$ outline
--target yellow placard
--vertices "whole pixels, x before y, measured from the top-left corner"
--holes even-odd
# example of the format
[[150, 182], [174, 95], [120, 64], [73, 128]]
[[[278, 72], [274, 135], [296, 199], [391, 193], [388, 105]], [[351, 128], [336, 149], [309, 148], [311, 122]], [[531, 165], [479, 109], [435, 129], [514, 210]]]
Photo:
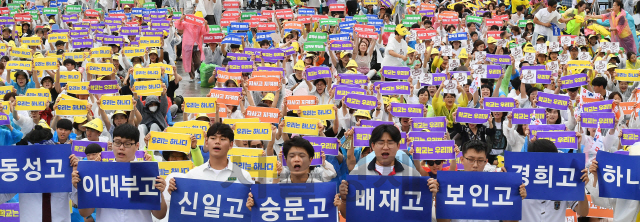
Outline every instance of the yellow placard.
[[204, 139], [205, 135], [203, 130], [196, 128], [188, 128], [168, 127], [166, 132], [173, 133], [181, 133], [185, 134], [185, 133], [196, 137], [197, 141], [197, 145], [200, 146], [204, 145]]
[[45, 88], [30, 88], [26, 90], [25, 96], [40, 97], [44, 97], [48, 99], [50, 101], [52, 101], [50, 90]]
[[148, 81], [135, 81], [134, 86], [134, 91], [140, 96], [156, 95], [157, 96], [161, 95], [162, 91], [163, 91], [162, 86], [162, 81], [160, 80], [150, 80]]
[[102, 46], [104, 47], [100, 47], [91, 49], [91, 58], [111, 58], [112, 54], [113, 54], [111, 48], [112, 47], [106, 46]]
[[14, 88], [12, 88], [14, 87], [10, 85], [8, 86], [1, 86], [0, 89], [0, 96], [3, 96], [8, 93], [12, 92]]
[[183, 128], [194, 128], [203, 130], [206, 133], [208, 131], [209, 127], [210, 126], [208, 121], [193, 120], [189, 120], [189, 121], [178, 122], [174, 123], [174, 126], [172, 127]]
[[159, 174], [162, 178], [166, 178], [170, 173], [183, 173], [185, 174], [189, 172], [193, 167], [193, 163], [189, 160], [184, 160], [186, 161], [168, 161], [158, 162]]
[[25, 37], [21, 38], [21, 43], [26, 45], [29, 46], [38, 46], [42, 44], [42, 39], [40, 37], [34, 36], [36, 37]]
[[160, 37], [141, 37], [139, 41], [139, 46], [144, 47], [162, 47]]
[[55, 110], [56, 111], [56, 115], [69, 116], [86, 116], [87, 114], [87, 104], [88, 104], [87, 100], [60, 100]]
[[216, 112], [216, 108], [215, 103], [217, 98], [209, 97], [185, 97], [184, 100], [185, 105], [184, 112], [187, 113], [214, 113]]
[[178, 151], [186, 153], [190, 152], [191, 139], [189, 134], [175, 133], [162, 132], [150, 131], [150, 138], [148, 146], [148, 150], [171, 151]]
[[155, 67], [157, 68], [134, 68], [133, 75], [134, 79], [161, 79], [161, 68]]
[[26, 70], [31, 71], [33, 63], [30, 61], [8, 61], [6, 64], [6, 65], [5, 69], [10, 70], [14, 69], [19, 70]]
[[27, 49], [15, 47], [14, 46], [11, 50], [10, 55], [13, 57], [24, 58], [28, 59], [32, 59], [33, 57], [31, 49]]
[[5, 52], [6, 52], [8, 48], [6, 43], [0, 43], [0, 51]]
[[64, 56], [62, 57], [66, 60], [67, 59], [71, 59], [77, 62], [83, 62], [88, 54], [89, 53], [81, 52], [68, 52], [63, 54]]
[[3, 113], [8, 114], [12, 113], [10, 111], [9, 104], [10, 106], [10, 101], [2, 101], [3, 111]]
[[90, 82], [70, 82], [66, 84], [66, 89], [68, 93], [84, 95], [88, 95], [89, 93], [88, 91]]
[[58, 60], [57, 58], [51, 57], [47, 57], [45, 58], [34, 58], [34, 66], [35, 70], [40, 70], [38, 71], [47, 70], [57, 70]]
[[299, 107], [301, 111], [302, 112], [300, 117], [307, 118], [314, 118], [322, 120], [333, 120], [335, 119], [334, 106], [333, 104], [329, 104], [327, 105], [321, 105], [305, 106], [301, 106]]
[[277, 178], [277, 172], [276, 168], [277, 162], [277, 156], [259, 157], [249, 157], [237, 156], [233, 156], [229, 159], [235, 164], [241, 168], [248, 171], [252, 178]]
[[615, 71], [617, 75], [616, 80], [621, 81], [633, 81], [635, 82], [640, 81], [640, 72], [639, 70], [631, 69], [616, 69]]
[[235, 128], [234, 135], [235, 133], [234, 140], [271, 140], [271, 134], [272, 136], [271, 127], [271, 123], [247, 122], [239, 122], [234, 124]]
[[78, 71], [60, 71], [60, 81], [61, 83], [80, 82], [82, 81], [82, 76], [80, 72]]
[[132, 97], [132, 95], [113, 96], [109, 95], [106, 95], [101, 97], [100, 108], [104, 110], [118, 110], [129, 111], [133, 110]]
[[226, 124], [230, 124], [232, 125], [238, 123], [245, 122], [260, 123], [259, 118], [251, 118], [237, 119], [233, 119], [225, 118], [227, 119], [223, 119], [223, 123]]
[[65, 94], [59, 94], [59, 97], [61, 97], [61, 100], [80, 100], [76, 98]]
[[48, 42], [54, 44], [58, 41], [68, 42], [69, 41], [67, 33], [53, 33], [48, 35]]
[[17, 96], [15, 97], [16, 103], [15, 110], [20, 111], [42, 111], [46, 109], [46, 103], [48, 99], [49, 98], [43, 97], [21, 96]]
[[136, 47], [128, 46], [123, 48], [123, 54], [130, 58], [133, 57], [141, 56], [145, 55], [146, 51], [146, 48], [144, 47]]
[[228, 155], [230, 159], [232, 157], [230, 156], [234, 156], [253, 157], [261, 157], [264, 150], [259, 148], [246, 148], [234, 147], [228, 151]]
[[171, 65], [162, 63], [153, 63], [148, 66], [150, 67], [157, 67], [164, 68], [165, 70], [165, 74], [173, 75], [174, 73], [173, 67]]
[[567, 63], [567, 70], [571, 72], [575, 70], [583, 68], [588, 69], [593, 69], [591, 65], [590, 61], [576, 60], [572, 60]]
[[319, 132], [318, 131], [317, 126], [319, 119], [310, 118], [290, 117], [285, 117], [284, 121], [285, 125], [283, 131], [283, 132], [288, 133], [293, 133], [305, 135], [312, 135], [317, 136]]
[[98, 75], [109, 75], [113, 73], [115, 69], [112, 63], [88, 63], [87, 69], [89, 74]]

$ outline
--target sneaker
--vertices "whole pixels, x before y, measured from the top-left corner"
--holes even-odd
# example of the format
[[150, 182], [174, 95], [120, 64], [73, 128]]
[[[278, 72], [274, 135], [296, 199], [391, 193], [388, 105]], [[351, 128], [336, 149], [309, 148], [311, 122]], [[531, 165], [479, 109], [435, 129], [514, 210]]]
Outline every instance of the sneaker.
[[194, 79], [189, 79], [189, 81], [190, 83], [194, 82]]

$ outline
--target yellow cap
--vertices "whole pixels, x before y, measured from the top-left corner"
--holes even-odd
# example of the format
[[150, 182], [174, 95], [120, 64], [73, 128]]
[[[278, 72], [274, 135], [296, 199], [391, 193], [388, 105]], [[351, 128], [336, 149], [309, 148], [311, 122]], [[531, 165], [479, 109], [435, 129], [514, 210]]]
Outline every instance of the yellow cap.
[[350, 67], [355, 67], [357, 68], [358, 66], [355, 60], [351, 59], [346, 66], [347, 68]]
[[43, 53], [37, 52], [34, 53], [34, 58], [43, 58], [45, 57], [41, 54]]
[[47, 124], [45, 120], [41, 119], [38, 124], [39, 125], [46, 129], [47, 129], [51, 130], [50, 126]]
[[142, 15], [141, 14], [137, 14], [136, 17], [142, 17]]
[[438, 49], [434, 48], [432, 48], [431, 53], [432, 55], [437, 54], [439, 54], [440, 53]]
[[165, 30], [163, 30], [163, 36], [166, 37], [168, 36], [168, 32]]
[[263, 97], [262, 101], [272, 101], [272, 102], [274, 101], [274, 97], [275, 97], [273, 93], [269, 93]]
[[196, 119], [201, 117], [208, 118], [210, 117], [205, 113], [198, 113]]
[[608, 63], [607, 68], [607, 69], [616, 68], [617, 68], [617, 66], [611, 63]]
[[301, 71], [305, 69], [305, 66], [303, 61], [302, 60], [298, 60], [295, 65], [294, 68], [294, 70], [301, 70]]
[[390, 103], [400, 103], [400, 100], [398, 98], [394, 97], [390, 99]]
[[53, 19], [50, 19], [49, 21], [50, 25], [51, 23], [55, 24], [57, 22]]
[[536, 40], [544, 39], [545, 37], [546, 36], [540, 35], [539, 35]]
[[407, 36], [405, 35], [409, 34], [409, 32], [406, 27], [402, 24], [398, 24], [395, 29], [396, 32], [401, 36]]
[[12, 40], [13, 41], [9, 41], [8, 46], [9, 46], [13, 48], [17, 47], [16, 46], [15, 42]]
[[607, 39], [603, 38], [602, 38], [600, 42], [609, 42]]
[[74, 118], [74, 122], [80, 124], [84, 123], [87, 119], [86, 116], [75, 116]]
[[119, 55], [117, 54], [113, 54], [111, 58], [113, 60], [119, 60]]
[[42, 27], [44, 28], [42, 29], [49, 29], [50, 30], [51, 29], [50, 25], [46, 25]]
[[530, 43], [527, 43], [523, 49], [524, 52], [529, 53], [536, 53], [536, 51], [532, 46]]
[[342, 58], [346, 56], [347, 55], [351, 55], [351, 52], [348, 52], [344, 51], [340, 53], [340, 58]]
[[150, 54], [154, 54], [158, 55], [157, 49], [153, 48], [152, 48], [149, 53]]
[[198, 12], [195, 12], [194, 16], [201, 17], [199, 18], [204, 18], [203, 13], [200, 11], [196, 11]]
[[136, 68], [142, 68], [144, 67], [140, 64], [137, 64], [133, 67]]
[[125, 5], [124, 8], [130, 8], [130, 6], [129, 5]]
[[357, 68], [353, 68], [348, 70], [344, 73], [347, 74], [358, 74], [358, 73], [356, 69]]
[[368, 111], [360, 109], [359, 109], [355, 112], [354, 116], [358, 116], [365, 117], [369, 119], [371, 119], [371, 117]]
[[123, 115], [127, 116], [126, 112], [122, 111], [123, 110], [119, 110], [115, 112], [114, 113], [113, 115], [115, 116], [117, 114], [125, 114]]
[[384, 96], [382, 97], [383, 101], [384, 106], [385, 105], [389, 105], [390, 101], [388, 96]]
[[407, 51], [407, 55], [408, 54], [415, 52], [415, 49], [414, 49], [410, 47], [408, 47]]
[[295, 49], [293, 50], [298, 51], [299, 50], [299, 46], [298, 42], [294, 42], [290, 45]]
[[101, 120], [98, 118], [96, 118], [85, 124], [83, 126], [87, 128], [93, 129], [97, 131], [102, 132], [103, 130], [103, 125], [102, 120]]
[[490, 44], [498, 42], [497, 41], [495, 38], [491, 37], [489, 37], [487, 43]]
[[468, 54], [465, 48], [462, 48], [460, 52], [460, 55], [458, 56], [460, 59], [464, 59], [468, 58]]

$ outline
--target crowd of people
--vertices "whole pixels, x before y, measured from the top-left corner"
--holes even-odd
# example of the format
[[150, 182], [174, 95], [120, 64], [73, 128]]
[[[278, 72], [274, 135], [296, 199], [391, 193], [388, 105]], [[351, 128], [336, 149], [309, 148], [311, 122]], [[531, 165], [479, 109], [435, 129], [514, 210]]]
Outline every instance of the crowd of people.
[[[634, 1], [613, 0], [610, 7], [600, 7], [597, 2], [542, 0], [520, 1], [353, 0], [227, 1], [218, 0], [114, 1], [53, 1], [37, 0], [19, 4], [3, 1], [1, 10], [2, 39], [0, 45], [0, 85], [13, 88], [2, 92], [4, 101], [0, 111], [8, 115], [10, 124], [0, 126], [0, 145], [70, 144], [74, 141], [107, 142], [118, 163], [135, 161], [135, 151], [145, 151], [144, 161], [168, 161], [191, 160], [194, 166], [187, 174], [173, 173], [165, 178], [158, 177], [155, 187], [163, 192], [161, 210], [74, 209], [69, 215], [69, 199], [77, 206], [77, 193], [63, 194], [1, 194], [0, 203], [19, 202], [22, 221], [165, 221], [172, 191], [177, 191], [175, 177], [220, 181], [235, 180], [240, 183], [334, 183], [339, 192], [334, 201], [343, 221], [347, 214], [348, 175], [429, 176], [429, 188], [435, 194], [440, 191], [437, 174], [442, 171], [504, 172], [504, 152], [541, 152], [584, 153], [589, 159], [580, 177], [586, 182], [585, 196], [589, 194], [596, 204], [603, 203], [596, 191], [598, 166], [594, 158], [598, 152], [628, 151], [634, 156], [638, 147], [621, 145], [622, 130], [639, 128], [638, 114], [639, 84], [640, 64], [637, 59], [640, 44], [633, 16], [635, 12]], [[415, 160], [410, 140], [402, 139], [400, 134], [435, 130], [415, 129], [413, 117], [394, 116], [393, 104], [422, 104], [421, 117], [445, 117], [443, 139], [456, 141], [456, 160]], [[284, 132], [284, 117], [303, 117], [300, 109], [291, 108], [287, 98], [304, 95], [315, 96], [315, 105], [333, 105], [334, 119], [318, 122], [316, 136], [337, 138], [340, 142], [338, 155], [321, 155], [322, 165], [312, 166], [311, 161], [316, 155], [311, 143], [299, 135]], [[161, 132], [183, 120], [209, 122], [202, 147], [192, 135], [190, 153], [147, 151], [151, 132]], [[558, 208], [553, 201], [524, 199], [521, 221], [564, 221], [567, 207], [582, 217], [578, 221], [595, 221], [600, 219], [588, 218], [589, 202], [581, 201], [562, 201]], [[272, 140], [234, 140], [234, 127], [229, 120], [250, 118], [247, 110], [253, 107], [277, 109], [279, 122], [272, 123]], [[226, 154], [234, 147], [263, 149], [263, 156], [276, 156], [287, 165], [277, 164], [278, 179], [254, 178], [246, 171], [233, 164]], [[239, 101], [217, 100], [215, 113], [185, 113], [185, 98], [175, 92], [181, 86], [212, 89], [199, 97], [215, 97], [218, 91], [240, 92]], [[492, 111], [483, 124], [459, 122], [458, 108], [486, 109], [484, 100], [491, 97], [513, 99], [512, 111]], [[573, 149], [558, 149], [554, 143], [538, 137], [529, 130], [530, 125], [564, 125], [564, 131], [574, 131], [579, 144]], [[615, 117], [614, 128], [581, 127], [585, 104], [607, 101]], [[71, 88], [70, 73], [76, 73], [82, 82], [117, 80], [117, 94], [79, 93]], [[161, 92], [139, 94], [135, 83], [153, 80], [138, 77], [134, 70], [161, 66]], [[31, 96], [29, 90], [44, 88], [50, 93], [44, 110], [23, 110], [16, 97]], [[250, 84], [257, 71], [280, 71], [277, 91], [258, 91]], [[614, 221], [634, 221], [640, 209], [639, 201], [603, 205], [614, 209]], [[70, 99], [87, 100], [86, 114], [74, 116], [56, 115], [59, 102]], [[106, 110], [102, 108], [103, 97], [108, 95], [131, 95], [132, 110]], [[373, 129], [367, 146], [354, 146], [355, 136], [354, 128], [363, 127], [363, 120], [384, 122]], [[378, 103], [370, 110], [351, 107], [347, 99], [351, 93], [374, 96]], [[70, 164], [75, 167], [79, 161], [101, 161], [102, 147], [93, 144], [84, 150], [86, 157], [70, 156]], [[539, 100], [539, 93], [569, 96], [566, 108], [549, 107]], [[544, 109], [528, 117], [530, 124], [514, 124], [515, 109]], [[562, 77], [586, 74], [585, 84], [564, 88]], [[40, 70], [32, 61], [41, 58], [56, 58], [56, 69]], [[381, 84], [394, 82], [406, 84], [403, 93], [384, 93]], [[96, 64], [112, 64], [111, 73], [97, 75], [91, 71]], [[530, 69], [550, 72], [545, 81], [531, 80]], [[329, 72], [320, 78], [310, 75], [308, 70], [322, 66]], [[110, 47], [109, 56], [99, 56], [91, 49]], [[148, 46], [146, 37], [159, 37], [159, 45]], [[249, 70], [236, 68], [237, 60], [250, 63]], [[77, 187], [81, 172], [73, 170], [73, 184]], [[122, 37], [119, 43], [105, 42], [106, 38]], [[523, 199], [528, 195], [523, 184], [518, 191]], [[245, 205], [250, 209], [255, 205], [250, 194]], [[40, 207], [45, 201], [52, 201], [47, 212]], [[126, 50], [142, 47], [142, 53], [132, 54]], [[51, 40], [60, 33], [69, 35], [64, 39]], [[32, 36], [40, 40], [37, 44], [26, 43]], [[275, 49], [283, 55], [266, 56]], [[443, 221], [433, 211], [433, 221]], [[26, 61], [31, 65], [26, 68], [19, 65]], [[625, 77], [619, 76], [619, 70], [625, 70]], [[90, 39], [90, 44], [75, 44]], [[140, 28], [133, 33], [127, 27]], [[75, 34], [83, 29], [87, 34]]]

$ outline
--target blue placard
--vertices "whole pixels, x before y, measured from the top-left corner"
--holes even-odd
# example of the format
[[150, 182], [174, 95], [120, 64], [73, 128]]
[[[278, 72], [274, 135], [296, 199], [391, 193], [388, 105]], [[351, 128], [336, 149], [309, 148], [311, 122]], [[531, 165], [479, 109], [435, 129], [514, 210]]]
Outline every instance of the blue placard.
[[549, 153], [529, 152], [525, 153], [517, 152], [505, 152], [505, 166], [508, 172], [515, 172], [522, 175], [522, 181], [525, 185], [527, 190], [527, 199], [555, 200], [572, 201], [580, 201], [584, 200], [584, 188], [585, 184], [580, 178], [582, 175], [581, 171], [585, 168], [585, 153]]
[[[252, 221], [286, 221], [299, 220], [309, 222], [338, 221], [337, 209], [333, 204], [333, 200], [337, 192], [335, 183], [299, 183], [297, 184], [256, 184], [251, 187], [251, 192], [253, 195], [255, 205], [251, 212]], [[298, 207], [293, 211], [288, 211], [286, 207]], [[281, 211], [275, 210], [276, 206], [283, 207]]]
[[231, 22], [229, 26], [230, 30], [233, 31], [245, 31], [249, 30], [250, 25], [248, 24], [250, 23], [235, 22]]
[[138, 15], [138, 14], [142, 15], [143, 11], [143, 8], [132, 8], [131, 13], [131, 14]]
[[355, 21], [353, 17], [354, 16], [346, 16], [344, 19], [344, 21], [348, 22], [349, 21]]
[[448, 34], [448, 40], [449, 42], [456, 41], [460, 41], [467, 40], [467, 33], [465, 32], [460, 32], [458, 33]]
[[157, 13], [162, 13], [166, 14], [168, 13], [168, 9], [166, 8], [159, 8], [155, 9]]
[[69, 1], [67, 0], [57, 0], [57, 7], [63, 6], [62, 5], [63, 3], [67, 3]]
[[376, 221], [425, 221], [426, 218], [431, 218], [432, 210], [432, 195], [429, 190], [427, 183], [428, 177], [414, 177], [376, 176], [350, 175], [346, 177], [349, 184], [347, 200], [347, 221], [352, 222], [370, 222], [374, 217]]
[[[519, 193], [519, 187], [522, 183], [522, 179], [521, 175], [516, 173], [476, 172], [467, 172], [461, 171], [457, 172], [445, 171], [438, 172], [439, 191], [436, 195], [436, 212], [437, 218], [446, 219], [463, 219], [486, 220], [521, 220], [522, 206], [522, 199]], [[499, 213], [486, 213], [488, 212], [501, 212]]]
[[4, 193], [42, 193], [71, 192], [72, 188], [71, 179], [71, 169], [69, 158], [72, 149], [70, 144], [64, 145], [37, 145], [15, 146], [0, 146], [0, 176], [0, 190]]
[[172, 192], [169, 213], [169, 221], [192, 221], [196, 222], [203, 221], [219, 221], [236, 222], [251, 221], [251, 213], [246, 206], [246, 202], [251, 186], [239, 183], [223, 182], [182, 178], [175, 178], [177, 190]]
[[240, 45], [242, 41], [242, 37], [236, 33], [231, 34], [231, 33], [225, 37], [222, 41], [221, 44], [235, 44]]
[[366, 18], [368, 19], [369, 23], [370, 23], [372, 19], [378, 19], [378, 15], [376, 14], [366, 14]]
[[634, 156], [604, 152], [602, 151], [597, 152], [596, 159], [598, 163], [598, 176], [599, 196], [609, 198], [617, 198], [635, 200], [640, 200], [640, 187], [638, 181], [640, 181], [640, 165], [636, 163], [640, 160], [640, 156]]
[[299, 8], [298, 10], [298, 14], [301, 15], [315, 15], [316, 13], [315, 9], [311, 8]]
[[258, 42], [261, 41], [265, 40], [272, 41], [271, 34], [275, 32], [260, 32], [262, 33], [257, 33], [256, 35], [256, 39]]
[[356, 23], [356, 21], [346, 21], [344, 22], [340, 22], [339, 25], [340, 29], [346, 29], [344, 28], [351, 29]]
[[[78, 208], [103, 208], [126, 209], [160, 210], [161, 206], [160, 193], [153, 185], [156, 178], [159, 174], [158, 164], [154, 162], [108, 162], [80, 161], [77, 168], [80, 177], [80, 181], [77, 185], [78, 193]], [[108, 188], [102, 186], [109, 186]]]
[[329, 36], [329, 40], [344, 40], [346, 41], [351, 40], [350, 35], [347, 33], [343, 34], [330, 34]]
[[370, 25], [372, 25], [376, 27], [382, 27], [384, 23], [382, 19], [369, 19], [367, 24]]
[[340, 34], [353, 34], [353, 29], [351, 28], [341, 28], [340, 30]]
[[149, 9], [143, 8], [142, 11], [142, 15], [146, 17], [149, 16], [150, 16], [151, 13], [156, 11], [154, 10], [156, 9]]
[[109, 14], [124, 14], [125, 13], [124, 10], [113, 10], [109, 11]]

